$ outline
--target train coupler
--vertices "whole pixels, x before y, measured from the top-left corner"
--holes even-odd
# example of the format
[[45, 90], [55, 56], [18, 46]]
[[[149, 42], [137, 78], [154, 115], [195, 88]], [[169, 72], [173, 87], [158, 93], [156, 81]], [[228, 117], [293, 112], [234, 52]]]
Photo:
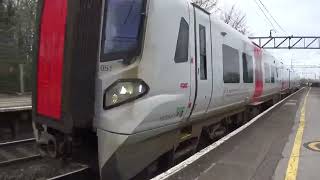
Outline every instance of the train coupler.
[[40, 152], [43, 156], [48, 156], [48, 157], [57, 159], [58, 158], [66, 159], [71, 157], [72, 153], [72, 138], [71, 136], [58, 133], [52, 134], [47, 132], [47, 131], [43, 131], [39, 133], [38, 132], [37, 142]]

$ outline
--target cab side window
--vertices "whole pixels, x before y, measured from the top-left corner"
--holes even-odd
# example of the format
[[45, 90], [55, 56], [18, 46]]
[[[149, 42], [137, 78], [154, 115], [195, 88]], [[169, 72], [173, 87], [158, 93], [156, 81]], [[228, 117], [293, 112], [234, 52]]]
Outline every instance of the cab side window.
[[187, 22], [184, 18], [181, 18], [179, 31], [176, 48], [175, 57], [174, 59], [175, 63], [179, 63], [188, 62], [188, 58], [189, 42], [189, 26]]

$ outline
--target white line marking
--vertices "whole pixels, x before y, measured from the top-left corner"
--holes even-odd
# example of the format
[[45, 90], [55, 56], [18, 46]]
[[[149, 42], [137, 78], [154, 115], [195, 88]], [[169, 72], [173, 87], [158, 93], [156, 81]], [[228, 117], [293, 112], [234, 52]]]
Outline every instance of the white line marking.
[[205, 170], [204, 173], [206, 173], [215, 166], [216, 166], [216, 163], [214, 163], [210, 165], [210, 167]]
[[284, 104], [286, 105], [284, 106], [291, 106], [289, 105], [294, 106], [298, 104], [296, 103], [294, 103], [288, 102]]
[[248, 127], [254, 123], [262, 117], [287, 100], [305, 88], [303, 88], [279, 102], [262, 113], [257, 116], [247, 123], [219, 140], [200, 151], [179, 164], [170, 169], [163, 173], [151, 179], [152, 180], [163, 180], [168, 178], [183, 169], [197, 160], [214, 149], [218, 147], [222, 144]]
[[288, 100], [288, 102], [298, 103], [297, 102], [299, 101], [297, 100]]

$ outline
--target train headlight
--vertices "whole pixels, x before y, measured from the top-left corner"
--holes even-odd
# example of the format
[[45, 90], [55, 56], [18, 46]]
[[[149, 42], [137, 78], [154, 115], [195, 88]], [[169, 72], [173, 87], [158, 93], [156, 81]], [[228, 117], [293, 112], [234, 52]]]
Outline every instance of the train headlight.
[[110, 109], [114, 107], [122, 105], [122, 104], [130, 102], [142, 97], [143, 96], [148, 93], [149, 89], [149, 88], [145, 82], [141, 80], [137, 79], [130, 79], [126, 80], [119, 80], [114, 83], [108, 88], [106, 90], [104, 96], [104, 109]]

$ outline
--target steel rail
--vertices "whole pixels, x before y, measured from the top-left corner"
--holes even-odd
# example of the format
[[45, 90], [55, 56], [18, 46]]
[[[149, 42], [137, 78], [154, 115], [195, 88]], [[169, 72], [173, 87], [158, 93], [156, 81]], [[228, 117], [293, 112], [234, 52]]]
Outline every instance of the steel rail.
[[[34, 153], [36, 154], [29, 155], [23, 156], [25, 157], [8, 158], [6, 160], [2, 161], [0, 161], [0, 166], [6, 166], [11, 164], [18, 163], [24, 161], [32, 160], [37, 159], [42, 157], [40, 153]], [[0, 148], [3, 148], [13, 146], [17, 146], [21, 144], [35, 142], [35, 138], [30, 138], [28, 139], [19, 140], [15, 141], [11, 141], [3, 143], [0, 143]], [[13, 155], [17, 156], [14, 154], [13, 154]]]
[[6, 166], [12, 164], [14, 164], [27, 161], [38, 159], [42, 158], [41, 154], [36, 154], [34, 155], [33, 155], [25, 157], [12, 159], [0, 162], [0, 166]]
[[14, 145], [18, 144], [31, 142], [35, 142], [36, 139], [34, 138], [31, 138], [27, 139], [19, 140], [15, 141], [11, 141], [3, 143], [0, 143], [0, 149], [2, 147]]
[[57, 180], [61, 179], [70, 178], [72, 179], [72, 177], [77, 175], [87, 173], [89, 171], [89, 167], [85, 165], [85, 166], [77, 170], [72, 171], [64, 174], [60, 175], [47, 179], [48, 180]]

